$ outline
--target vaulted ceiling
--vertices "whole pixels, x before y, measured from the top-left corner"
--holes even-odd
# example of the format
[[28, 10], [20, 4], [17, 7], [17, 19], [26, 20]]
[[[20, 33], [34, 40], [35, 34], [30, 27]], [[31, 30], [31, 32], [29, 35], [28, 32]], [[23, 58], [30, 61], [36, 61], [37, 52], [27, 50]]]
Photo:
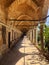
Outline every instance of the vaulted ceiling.
[[[47, 10], [46, 8], [48, 7], [44, 8], [46, 6], [44, 4], [48, 1], [46, 0], [0, 0], [0, 4], [3, 6], [5, 7], [3, 8], [7, 8], [8, 18], [9, 19], [23, 20], [38, 20], [42, 18], [43, 15], [44, 17], [47, 13]], [[29, 21], [16, 21], [12, 20], [14, 21], [7, 21], [10, 22], [14, 22], [16, 27], [17, 28], [22, 31], [27, 30], [28, 31], [31, 27], [32, 29], [34, 25], [38, 25], [38, 22], [31, 21], [33, 22]], [[44, 9], [45, 11], [46, 13], [44, 13]]]

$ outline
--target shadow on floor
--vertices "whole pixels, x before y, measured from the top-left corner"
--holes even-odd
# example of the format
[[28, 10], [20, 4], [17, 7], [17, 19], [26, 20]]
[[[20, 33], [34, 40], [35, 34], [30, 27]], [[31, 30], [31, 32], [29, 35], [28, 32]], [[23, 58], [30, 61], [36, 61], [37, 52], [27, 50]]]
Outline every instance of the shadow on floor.
[[21, 41], [24, 39], [22, 39], [11, 49], [10, 50], [10, 51], [6, 53], [3, 57], [0, 62], [0, 65], [15, 65], [21, 58], [26, 56], [27, 54], [19, 52], [19, 48], [21, 48], [21, 43], [22, 45]]
[[[24, 64], [22, 65], [25, 65], [25, 56], [30, 55], [31, 58], [26, 59], [29, 61], [31, 61], [30, 64], [32, 65], [32, 64], [36, 65], [35, 64], [37, 65], [37, 63], [41, 64], [39, 65], [44, 65], [42, 63], [44, 62], [42, 62], [44, 57], [36, 50], [35, 52], [34, 48], [33, 51], [31, 53], [27, 52], [29, 53], [25, 53], [25, 48], [27, 47], [29, 49], [28, 47], [31, 47], [32, 46], [33, 47], [32, 45], [30, 46], [24, 46], [22, 44], [22, 40], [24, 39], [21, 39], [12, 49], [11, 48], [9, 52], [5, 54], [0, 62], [0, 65], [17, 65], [17, 62], [22, 58], [24, 58]], [[20, 48], [24, 48], [23, 49], [24, 52], [22, 54], [19, 50]], [[36, 62], [37, 60], [38, 62]], [[21, 49], [21, 51], [22, 51], [22, 50]], [[28, 51], [29, 51], [30, 50], [28, 50]], [[35, 60], [36, 60], [36, 61], [35, 62]], [[27, 65], [28, 65], [28, 64], [27, 63]]]

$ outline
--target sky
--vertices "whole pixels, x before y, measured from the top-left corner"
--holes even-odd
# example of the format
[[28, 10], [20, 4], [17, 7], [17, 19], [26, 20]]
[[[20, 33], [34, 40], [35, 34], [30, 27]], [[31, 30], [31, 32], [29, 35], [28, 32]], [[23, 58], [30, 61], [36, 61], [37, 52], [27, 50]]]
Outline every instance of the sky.
[[[48, 26], [49, 26], [49, 17], [48, 17], [45, 24]], [[48, 10], [47, 17], [49, 14], [49, 8]]]
[[[48, 17], [45, 24], [48, 26], [49, 26], [49, 17]], [[47, 17], [49, 14], [49, 8], [48, 10]], [[41, 30], [39, 28], [36, 29]], [[41, 24], [37, 25], [40, 26], [40, 25]]]

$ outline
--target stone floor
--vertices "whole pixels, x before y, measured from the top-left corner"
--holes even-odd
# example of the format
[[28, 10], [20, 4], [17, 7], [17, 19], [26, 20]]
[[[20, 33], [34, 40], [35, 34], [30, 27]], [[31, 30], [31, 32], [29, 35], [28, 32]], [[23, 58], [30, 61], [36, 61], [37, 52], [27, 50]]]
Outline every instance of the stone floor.
[[19, 44], [15, 44], [17, 45], [6, 54], [5, 55], [0, 63], [0, 65], [49, 65], [48, 61], [47, 61], [43, 55], [41, 55], [37, 48], [34, 46], [26, 36], [24, 36], [24, 38], [17, 43]]

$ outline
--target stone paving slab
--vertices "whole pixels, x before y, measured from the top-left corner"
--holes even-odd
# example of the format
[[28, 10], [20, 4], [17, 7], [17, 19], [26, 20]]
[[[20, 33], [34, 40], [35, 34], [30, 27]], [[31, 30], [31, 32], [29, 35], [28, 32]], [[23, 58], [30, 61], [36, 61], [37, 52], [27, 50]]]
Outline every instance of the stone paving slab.
[[[48, 65], [48, 63], [45, 58], [45, 57], [39, 54], [39, 50], [38, 50], [27, 38], [23, 39], [22, 44], [23, 47], [24, 45], [25, 51], [24, 53], [27, 54], [29, 55], [25, 56], [25, 65]], [[23, 54], [22, 50], [22, 48], [20, 52], [22, 52]]]

